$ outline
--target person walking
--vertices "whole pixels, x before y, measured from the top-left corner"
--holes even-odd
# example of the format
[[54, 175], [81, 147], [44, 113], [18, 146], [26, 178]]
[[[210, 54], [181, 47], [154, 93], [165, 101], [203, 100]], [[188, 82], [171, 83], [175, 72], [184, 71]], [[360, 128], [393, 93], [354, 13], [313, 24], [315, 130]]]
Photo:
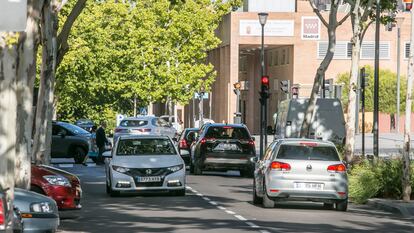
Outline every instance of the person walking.
[[103, 159], [102, 154], [103, 154], [105, 150], [105, 146], [108, 142], [108, 140], [105, 133], [105, 130], [107, 126], [106, 122], [102, 121], [100, 122], [100, 126], [96, 131], [96, 145], [98, 148], [98, 155], [96, 164], [103, 164]]

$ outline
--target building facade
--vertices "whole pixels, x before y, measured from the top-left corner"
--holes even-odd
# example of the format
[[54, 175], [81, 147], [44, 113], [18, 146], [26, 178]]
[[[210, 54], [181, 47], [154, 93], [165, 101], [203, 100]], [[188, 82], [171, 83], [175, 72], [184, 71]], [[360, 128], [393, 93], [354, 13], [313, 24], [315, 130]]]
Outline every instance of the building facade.
[[[216, 33], [223, 43], [217, 48], [209, 52], [208, 59], [214, 66], [217, 73], [216, 81], [212, 86], [209, 98], [203, 101], [204, 117], [212, 119], [217, 122], [232, 122], [238, 105], [242, 114], [242, 122], [246, 124], [253, 133], [259, 133], [260, 106], [259, 97], [261, 63], [260, 65], [261, 26], [258, 19], [258, 12], [268, 12], [269, 14], [265, 28], [265, 74], [270, 77], [270, 94], [267, 125], [273, 125], [273, 116], [278, 107], [278, 103], [288, 97], [280, 89], [280, 81], [289, 80], [292, 85], [299, 87], [299, 97], [309, 97], [316, 71], [326, 52], [328, 43], [327, 30], [317, 17], [306, 0], [246, 0], [241, 10], [232, 12], [224, 17]], [[338, 74], [350, 71], [352, 51], [350, 41], [352, 33], [350, 19], [337, 28], [337, 44], [335, 50], [335, 56], [326, 73], [326, 79], [337, 79]], [[396, 72], [397, 62], [397, 30], [387, 31], [385, 26], [381, 26], [380, 61], [380, 68]], [[406, 19], [401, 23], [401, 75], [406, 76], [409, 50], [410, 30], [410, 14], [402, 12], [397, 15]], [[360, 65], [374, 65], [375, 30], [375, 24], [372, 24], [366, 33], [361, 50], [361, 60]], [[195, 100], [184, 109], [184, 117], [186, 126], [192, 126], [193, 119], [198, 119], [199, 101]], [[233, 91], [233, 85], [240, 81], [243, 85], [239, 102]], [[342, 5], [339, 10], [338, 19], [342, 19], [349, 10], [349, 5]], [[318, 6], [322, 10], [329, 9], [328, 1], [320, 0]], [[322, 14], [327, 20], [329, 12], [324, 10]]]

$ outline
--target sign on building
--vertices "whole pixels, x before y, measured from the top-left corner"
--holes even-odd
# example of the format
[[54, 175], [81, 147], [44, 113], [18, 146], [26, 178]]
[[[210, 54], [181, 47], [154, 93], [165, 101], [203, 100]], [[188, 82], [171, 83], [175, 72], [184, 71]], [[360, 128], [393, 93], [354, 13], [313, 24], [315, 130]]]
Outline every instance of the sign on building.
[[[289, 37], [294, 36], [294, 20], [267, 20], [264, 29], [264, 35], [267, 37], [271, 36], [280, 37]], [[240, 20], [239, 27], [239, 32], [240, 36], [261, 36], [261, 26], [258, 19], [256, 20]]]
[[318, 17], [308, 16], [303, 16], [302, 19], [302, 26], [301, 31], [302, 37], [301, 35], [302, 40], [318, 40], [320, 39], [320, 35], [321, 23], [319, 18]]
[[24, 31], [26, 27], [27, 7], [27, 0], [0, 0], [0, 31]]

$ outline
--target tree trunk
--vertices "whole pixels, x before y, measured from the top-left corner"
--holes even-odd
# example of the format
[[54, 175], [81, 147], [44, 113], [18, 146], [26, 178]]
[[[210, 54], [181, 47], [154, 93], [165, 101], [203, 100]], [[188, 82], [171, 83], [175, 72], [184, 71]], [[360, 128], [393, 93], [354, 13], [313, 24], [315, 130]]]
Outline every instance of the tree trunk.
[[[403, 163], [403, 175], [402, 179], [403, 195], [403, 201], [410, 201], [411, 194], [412, 190], [411, 191], [410, 172], [410, 141], [411, 119], [412, 92], [414, 69], [414, 27], [412, 26], [411, 29], [411, 36], [410, 51], [408, 65], [407, 89], [406, 102], [405, 120], [404, 135], [404, 140]], [[411, 9], [411, 24], [414, 25], [414, 9]]]
[[320, 91], [325, 73], [329, 66], [333, 58], [335, 50], [336, 42], [336, 29], [338, 25], [337, 22], [337, 14], [338, 6], [332, 3], [331, 8], [329, 15], [329, 27], [327, 28], [328, 32], [328, 47], [327, 52], [325, 57], [321, 63], [316, 73], [311, 94], [302, 126], [301, 128], [300, 137], [309, 137], [310, 128], [314, 112], [319, 91]]
[[[7, 197], [7, 201], [12, 207], [14, 192], [14, 171], [15, 163], [16, 141], [16, 131], [14, 130], [16, 127], [16, 111], [17, 107], [16, 98], [16, 89], [17, 63], [17, 50], [16, 45], [7, 45], [7, 37], [16, 37], [16, 35], [12, 33], [0, 33], [0, 113], [0, 186], [4, 189], [8, 189], [6, 197]], [[14, 211], [11, 208], [10, 212]]]
[[15, 172], [15, 186], [21, 188], [26, 189], [30, 189], [31, 163], [31, 143], [33, 123], [33, 101], [34, 83], [36, 76], [36, 68], [37, 52], [39, 40], [39, 27], [38, 23], [40, 18], [40, 12], [44, 1], [29, 0], [28, 5], [28, 14], [26, 30], [20, 34], [18, 51], [19, 63], [17, 73], [17, 111], [16, 154], [15, 163], [16, 167]]
[[361, 43], [360, 35], [361, 31], [359, 18], [358, 11], [352, 17], [352, 24], [355, 25], [352, 40], [352, 51], [351, 66], [349, 88], [349, 96], [347, 112], [346, 129], [345, 159], [347, 162], [351, 162], [353, 158], [355, 146], [355, 120], [356, 110], [355, 108], [357, 100], [356, 96], [357, 97], [355, 89], [359, 89], [358, 84], [360, 55]]
[[41, 74], [39, 92], [36, 114], [34, 143], [33, 148], [33, 156], [37, 164], [49, 164], [50, 160], [52, 125], [54, 91], [55, 73], [56, 49], [57, 18], [57, 14], [55, 13], [50, 1], [47, 1], [42, 10], [42, 54], [42, 59]]

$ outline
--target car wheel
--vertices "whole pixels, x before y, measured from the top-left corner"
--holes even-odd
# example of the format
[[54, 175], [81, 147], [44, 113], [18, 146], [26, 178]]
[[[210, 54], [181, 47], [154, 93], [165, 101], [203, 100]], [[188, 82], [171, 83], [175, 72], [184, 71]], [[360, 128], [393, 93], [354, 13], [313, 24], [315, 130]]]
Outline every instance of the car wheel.
[[186, 190], [184, 189], [180, 189], [182, 190], [178, 190], [174, 191], [174, 195], [177, 196], [185, 196], [186, 192]]
[[253, 185], [253, 204], [262, 204], [263, 202], [263, 198], [258, 196], [256, 190], [256, 183], [254, 180]]
[[329, 209], [330, 210], [334, 208], [334, 204], [332, 203], [324, 203], [324, 205], [323, 205], [325, 209]]
[[112, 185], [110, 180], [109, 183], [107, 186], [107, 193], [112, 197], [116, 197], [120, 195], [120, 192], [119, 191], [115, 191], [112, 189]]
[[275, 202], [269, 198], [267, 194], [266, 187], [267, 186], [263, 185], [264, 188], [263, 193], [263, 207], [266, 208], [274, 208], [275, 206]]
[[86, 154], [83, 148], [79, 147], [76, 147], [73, 151], [74, 155], [74, 159], [76, 164], [80, 164], [84, 162], [86, 155]]
[[110, 194], [110, 184], [109, 186], [108, 181], [106, 181], [106, 193], [109, 194]]
[[93, 162], [96, 163], [98, 162], [98, 158], [96, 157], [90, 157]]
[[190, 174], [194, 174], [194, 166], [192, 162], [190, 160]]
[[254, 170], [250, 168], [244, 170], [240, 170], [240, 176], [248, 178], [253, 178], [254, 176]]
[[348, 203], [348, 198], [345, 199], [345, 200], [337, 202], [336, 205], [336, 210], [339, 211], [347, 211]]

